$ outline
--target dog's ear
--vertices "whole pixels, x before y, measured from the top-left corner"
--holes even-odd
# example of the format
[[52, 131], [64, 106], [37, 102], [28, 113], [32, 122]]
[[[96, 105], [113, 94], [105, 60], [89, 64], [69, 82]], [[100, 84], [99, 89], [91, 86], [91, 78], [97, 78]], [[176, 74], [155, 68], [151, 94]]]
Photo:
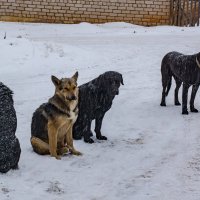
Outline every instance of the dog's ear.
[[71, 77], [76, 81], [77, 81], [78, 77], [78, 71]]
[[60, 80], [56, 77], [52, 75], [51, 78], [52, 81], [56, 87], [60, 84]]
[[121, 80], [120, 81], [122, 85], [124, 85], [123, 78], [121, 74]]

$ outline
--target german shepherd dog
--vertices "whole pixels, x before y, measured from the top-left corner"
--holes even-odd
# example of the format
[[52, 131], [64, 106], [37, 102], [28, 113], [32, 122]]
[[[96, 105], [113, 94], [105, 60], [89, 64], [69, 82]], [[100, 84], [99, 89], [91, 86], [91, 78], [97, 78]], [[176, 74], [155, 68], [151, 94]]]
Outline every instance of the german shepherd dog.
[[181, 105], [178, 99], [178, 92], [180, 87], [183, 81], [182, 105], [182, 114], [188, 114], [187, 106], [188, 90], [191, 85], [193, 86], [192, 89], [191, 97], [190, 102], [190, 108], [191, 112], [198, 112], [198, 111], [194, 106], [194, 100], [198, 89], [200, 84], [200, 53], [199, 53], [192, 55], [184, 55], [180, 53], [176, 52], [170, 52], [164, 56], [161, 66], [162, 82], [163, 89], [162, 94], [161, 106], [166, 106], [165, 98], [167, 96], [171, 86], [172, 76], [175, 80], [176, 84], [176, 86], [174, 94], [175, 95], [174, 100], [175, 105]]
[[59, 79], [54, 76], [50, 77], [55, 86], [55, 93], [53, 97], [49, 99], [47, 103], [42, 104], [34, 113], [32, 118], [31, 131], [31, 143], [34, 151], [37, 153], [42, 155], [49, 154], [57, 159], [61, 158], [60, 156], [65, 153], [70, 152], [75, 155], [81, 155], [81, 153], [74, 148], [73, 143], [72, 128], [77, 118], [78, 114], [78, 89], [77, 85], [78, 71], [70, 78], [65, 78]]
[[91, 138], [92, 134], [91, 127], [92, 120], [95, 120], [95, 126], [96, 138], [100, 140], [107, 140], [107, 137], [101, 134], [101, 128], [103, 119], [107, 111], [111, 108], [113, 99], [114, 100], [115, 96], [119, 94], [119, 88], [122, 83], [123, 86], [123, 79], [122, 74], [114, 71], [107, 71], [91, 81], [80, 86], [79, 87], [79, 113], [78, 118], [76, 122], [73, 127], [73, 139], [80, 139], [84, 136], [84, 141], [88, 143], [94, 143], [93, 139]]

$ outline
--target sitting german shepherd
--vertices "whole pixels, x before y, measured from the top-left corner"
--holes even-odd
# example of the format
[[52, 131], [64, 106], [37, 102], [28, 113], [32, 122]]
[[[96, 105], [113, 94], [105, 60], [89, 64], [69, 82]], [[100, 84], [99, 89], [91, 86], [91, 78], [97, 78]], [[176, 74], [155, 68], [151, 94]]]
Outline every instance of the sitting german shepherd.
[[72, 128], [77, 118], [78, 114], [78, 89], [77, 85], [78, 71], [70, 78], [65, 78], [59, 79], [54, 76], [51, 77], [53, 82], [55, 86], [55, 93], [53, 97], [49, 99], [48, 103], [42, 104], [34, 113], [32, 118], [31, 131], [31, 143], [34, 151], [37, 153], [42, 155], [49, 154], [57, 159], [61, 159], [59, 157], [65, 153], [70, 152], [75, 155], [81, 155], [81, 153], [76, 150], [73, 145]]
[[199, 53], [192, 55], [184, 55], [180, 53], [176, 52], [170, 52], [164, 56], [161, 66], [162, 82], [163, 89], [162, 94], [161, 106], [166, 106], [165, 98], [167, 96], [171, 86], [172, 75], [174, 77], [176, 84], [175, 93], [175, 105], [181, 105], [178, 99], [178, 92], [180, 87], [183, 81], [182, 107], [182, 114], [188, 114], [187, 106], [188, 90], [191, 85], [193, 85], [192, 90], [192, 92], [190, 102], [190, 108], [191, 112], [198, 112], [198, 111], [194, 106], [194, 100], [198, 89], [200, 84], [200, 53]]

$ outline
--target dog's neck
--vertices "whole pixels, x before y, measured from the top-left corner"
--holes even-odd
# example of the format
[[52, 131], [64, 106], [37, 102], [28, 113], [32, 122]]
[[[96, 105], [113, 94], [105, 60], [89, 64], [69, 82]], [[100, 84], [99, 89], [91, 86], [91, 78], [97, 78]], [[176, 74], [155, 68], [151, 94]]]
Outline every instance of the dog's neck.
[[53, 105], [61, 111], [67, 114], [71, 113], [70, 112], [70, 106], [69, 108], [67, 100], [65, 100], [61, 98], [56, 94], [51, 98], [49, 99], [49, 103]]
[[199, 63], [197, 56], [196, 58], [196, 62], [198, 67], [200, 68], [200, 61]]

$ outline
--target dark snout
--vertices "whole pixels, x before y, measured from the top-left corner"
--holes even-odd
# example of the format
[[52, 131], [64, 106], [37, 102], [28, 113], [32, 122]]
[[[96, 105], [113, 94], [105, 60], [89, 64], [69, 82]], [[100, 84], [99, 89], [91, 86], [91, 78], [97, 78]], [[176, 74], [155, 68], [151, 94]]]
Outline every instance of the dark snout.
[[77, 100], [77, 97], [73, 95], [74, 96], [68, 97], [67, 96], [67, 100], [72, 101], [73, 100]]
[[112, 93], [115, 95], [119, 95], [119, 89], [117, 88], [113, 90], [112, 89]]

